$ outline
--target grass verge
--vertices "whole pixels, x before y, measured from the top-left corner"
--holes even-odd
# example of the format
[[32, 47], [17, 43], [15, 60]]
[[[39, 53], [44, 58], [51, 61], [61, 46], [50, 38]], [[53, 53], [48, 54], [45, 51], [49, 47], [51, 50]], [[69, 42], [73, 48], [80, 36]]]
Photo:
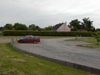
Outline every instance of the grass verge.
[[33, 56], [27, 54], [21, 53], [17, 51], [15, 51], [15, 50], [11, 48], [9, 43], [0, 43], [0, 75], [95, 75], [93, 74], [79, 70], [65, 66], [57, 64], [52, 62], [37, 58]]
[[82, 47], [95, 48], [100, 47], [100, 45], [95, 44], [97, 43], [97, 42], [95, 38], [93, 37], [87, 37], [83, 38], [71, 39], [70, 39], [64, 41], [86, 41], [84, 42], [94, 43], [92, 44], [86, 44], [76, 45]]
[[55, 38], [67, 38], [71, 36], [40, 36], [40, 38], [48, 39], [52, 38], [50, 39]]
[[77, 46], [90, 48], [95, 48], [100, 47], [100, 45], [90, 44], [84, 44], [80, 45], [77, 45]]

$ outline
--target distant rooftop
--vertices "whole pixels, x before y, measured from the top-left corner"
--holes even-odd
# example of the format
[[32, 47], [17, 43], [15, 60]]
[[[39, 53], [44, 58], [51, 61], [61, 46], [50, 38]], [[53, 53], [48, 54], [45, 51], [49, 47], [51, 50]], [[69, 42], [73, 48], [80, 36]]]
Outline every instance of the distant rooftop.
[[55, 31], [63, 24], [65, 23], [60, 23], [58, 24], [57, 24], [50, 30]]

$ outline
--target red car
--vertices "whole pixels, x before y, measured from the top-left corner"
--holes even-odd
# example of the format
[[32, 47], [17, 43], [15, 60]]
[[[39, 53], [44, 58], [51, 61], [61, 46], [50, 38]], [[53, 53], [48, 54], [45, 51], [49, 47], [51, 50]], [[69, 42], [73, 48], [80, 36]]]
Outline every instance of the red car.
[[40, 42], [40, 37], [38, 36], [27, 36], [24, 38], [20, 38], [16, 41], [21, 43], [26, 42], [31, 42], [35, 43]]

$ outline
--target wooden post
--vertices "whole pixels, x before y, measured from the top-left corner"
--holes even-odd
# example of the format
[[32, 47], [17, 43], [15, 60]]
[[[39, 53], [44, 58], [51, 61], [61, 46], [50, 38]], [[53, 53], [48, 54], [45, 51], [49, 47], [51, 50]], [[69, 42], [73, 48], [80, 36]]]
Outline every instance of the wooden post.
[[80, 37], [81, 39], [81, 34]]
[[93, 38], [93, 34], [92, 32], [92, 36]]
[[77, 41], [77, 34], [75, 38]]
[[3, 38], [4, 40], [4, 35]]

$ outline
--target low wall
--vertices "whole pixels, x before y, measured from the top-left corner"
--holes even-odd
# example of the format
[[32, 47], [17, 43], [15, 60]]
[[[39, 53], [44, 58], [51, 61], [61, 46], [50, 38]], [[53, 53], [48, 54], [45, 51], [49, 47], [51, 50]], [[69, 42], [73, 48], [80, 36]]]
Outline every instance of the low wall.
[[11, 47], [18, 51], [22, 52], [23, 53], [29, 54], [36, 57], [44, 59], [50, 61], [63, 65], [75, 68], [76, 69], [82, 70], [88, 72], [100, 75], [100, 69], [98, 69], [86, 66], [82, 65], [81, 65], [74, 63], [69, 62], [56, 59], [48, 57], [47, 57], [33, 53], [26, 51], [23, 50], [18, 48], [13, 45], [13, 41], [12, 40], [10, 44], [11, 46]]

